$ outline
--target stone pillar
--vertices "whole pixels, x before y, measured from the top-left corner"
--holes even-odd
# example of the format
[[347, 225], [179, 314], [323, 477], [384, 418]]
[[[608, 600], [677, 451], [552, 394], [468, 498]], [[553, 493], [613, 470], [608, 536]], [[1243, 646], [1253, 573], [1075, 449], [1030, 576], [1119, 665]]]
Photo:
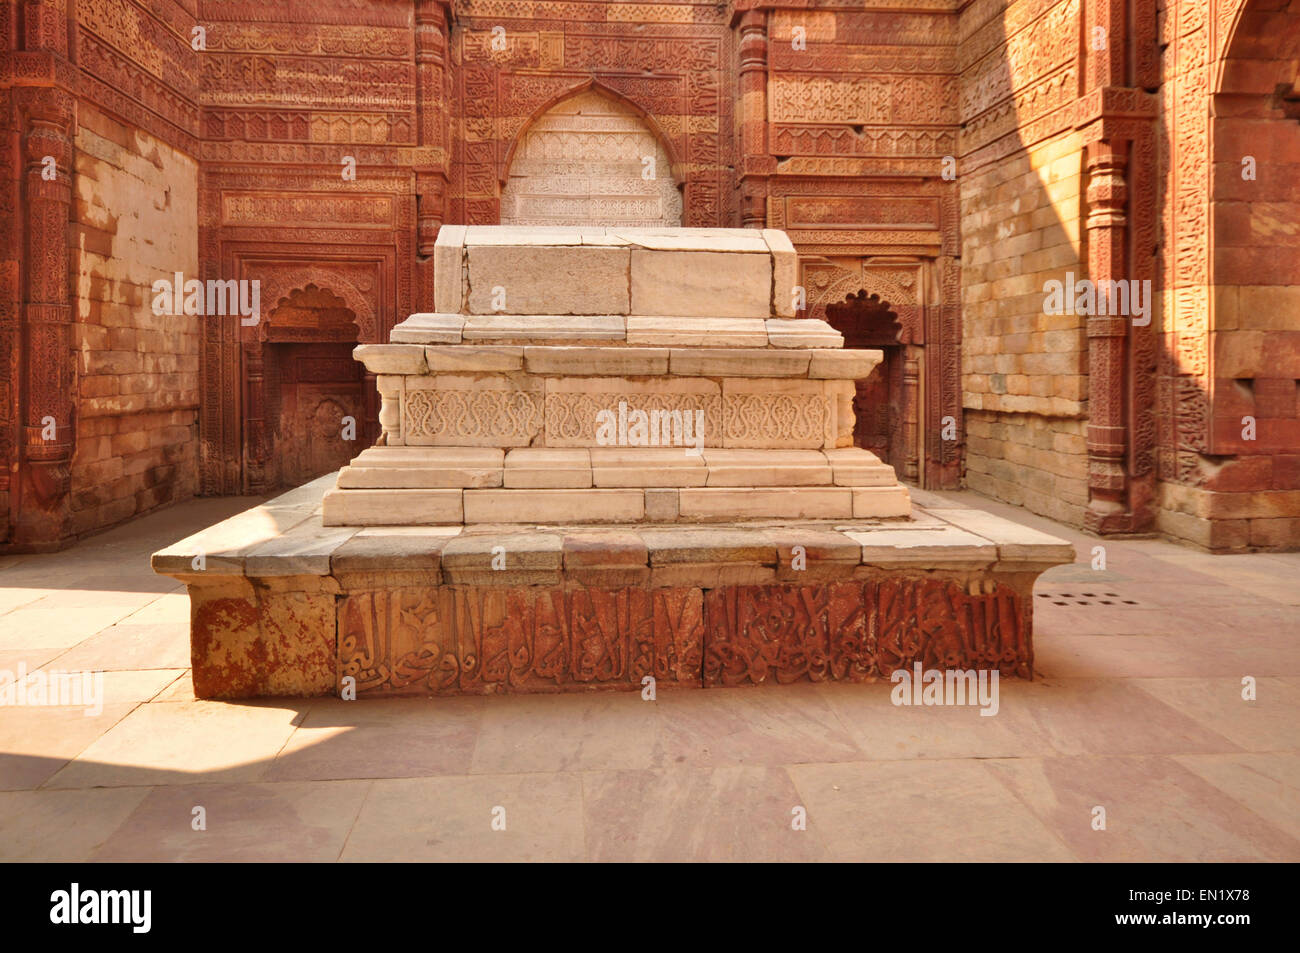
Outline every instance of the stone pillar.
[[[1125, 399], [1126, 387], [1126, 352], [1130, 315], [1098, 313], [1087, 318], [1086, 330], [1089, 346], [1089, 419], [1087, 441], [1089, 460], [1089, 505], [1085, 520], [1089, 529], [1099, 533], [1124, 531], [1129, 528], [1127, 497], [1128, 484], [1126, 460], [1128, 445]], [[1101, 291], [1108, 281], [1127, 279], [1127, 186], [1125, 180], [1127, 143], [1120, 141], [1096, 141], [1087, 146], [1087, 167], [1089, 178], [1087, 192], [1088, 214], [1089, 276], [1099, 290], [1097, 311], [1103, 311]]]
[[268, 483], [265, 470], [269, 447], [267, 423], [265, 419], [264, 344], [258, 339], [243, 342], [245, 379], [245, 407], [244, 424], [246, 428], [245, 443], [245, 479], [244, 492], [254, 494], [264, 492]]
[[902, 406], [896, 410], [901, 415], [901, 425], [898, 430], [903, 449], [901, 477], [911, 482], [919, 482], [920, 476], [919, 453], [919, 422], [923, 413], [920, 402], [920, 370], [924, 357], [924, 349], [908, 344], [897, 349], [897, 358], [902, 364]]
[[775, 161], [769, 154], [767, 144], [767, 84], [768, 80], [767, 31], [767, 12], [763, 10], [747, 10], [733, 20], [733, 29], [738, 25], [739, 75], [738, 81], [739, 117], [741, 225], [750, 228], [762, 228], [767, 226], [767, 191], [768, 177], [775, 172]]
[[449, 139], [448, 52], [449, 15], [445, 0], [417, 0], [415, 9], [416, 100], [418, 117], [418, 146], [415, 157], [417, 240], [417, 269], [421, 309], [433, 306], [433, 250], [439, 230], [444, 221]]
[[15, 92], [21, 118], [23, 207], [25, 211], [21, 350], [22, 372], [22, 441], [14, 540], [20, 546], [38, 548], [51, 547], [70, 534], [70, 467], [75, 444], [73, 339], [68, 236], [72, 194], [71, 181], [76, 115], [75, 98], [63, 88], [29, 87]]

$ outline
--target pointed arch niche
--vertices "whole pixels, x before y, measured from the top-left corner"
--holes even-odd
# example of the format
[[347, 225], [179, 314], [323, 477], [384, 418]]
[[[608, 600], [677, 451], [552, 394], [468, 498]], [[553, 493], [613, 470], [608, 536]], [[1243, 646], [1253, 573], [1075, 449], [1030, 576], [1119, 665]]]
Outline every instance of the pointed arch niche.
[[919, 296], [924, 266], [918, 262], [901, 262], [872, 267], [862, 261], [848, 262], [811, 258], [803, 263], [803, 281], [808, 290], [808, 307], [803, 316], [827, 321], [844, 335], [845, 347], [881, 349], [884, 358], [870, 377], [856, 382], [854, 442], [894, 466], [901, 480], [927, 486], [927, 466], [920, 436], [927, 400], [933, 396], [927, 390], [924, 305]]
[[512, 147], [502, 191], [501, 224], [573, 226], [681, 226], [683, 209], [682, 194], [671, 154], [650, 119], [625, 100], [597, 86], [587, 85], [543, 110], [532, 120]]

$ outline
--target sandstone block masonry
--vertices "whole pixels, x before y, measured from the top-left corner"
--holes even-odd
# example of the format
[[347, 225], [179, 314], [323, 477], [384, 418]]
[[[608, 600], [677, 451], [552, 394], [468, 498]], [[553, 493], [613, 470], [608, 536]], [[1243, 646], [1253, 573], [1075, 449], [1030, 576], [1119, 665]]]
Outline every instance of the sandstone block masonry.
[[155, 315], [150, 307], [152, 282], [180, 271], [190, 276], [198, 271], [197, 212], [197, 165], [192, 158], [84, 103], [78, 113], [74, 210], [76, 242], [74, 254], [77, 437], [71, 472], [71, 533], [78, 535], [97, 530], [193, 495], [197, 484], [197, 420], [199, 397], [199, 316]]

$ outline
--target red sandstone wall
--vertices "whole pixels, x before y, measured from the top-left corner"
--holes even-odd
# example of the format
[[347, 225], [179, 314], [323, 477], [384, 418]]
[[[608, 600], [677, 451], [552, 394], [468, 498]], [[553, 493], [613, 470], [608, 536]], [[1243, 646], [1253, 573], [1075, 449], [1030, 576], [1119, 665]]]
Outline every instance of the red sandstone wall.
[[825, 319], [828, 307], [861, 290], [888, 302], [899, 320], [904, 356], [903, 391], [890, 396], [896, 407], [889, 457], [902, 478], [934, 488], [959, 485], [962, 439], [942, 440], [944, 417], [961, 418], [958, 354], [962, 339], [958, 263], [960, 232], [956, 182], [942, 178], [944, 156], [955, 156], [958, 148], [958, 19], [953, 4], [919, 2], [905, 8], [865, 5], [866, 9], [802, 9], [795, 4], [771, 12], [767, 32], [767, 133], [753, 146], [744, 128], [741, 143], [756, 154], [745, 167], [768, 164], [772, 174], [766, 180], [766, 224], [786, 230], [800, 253], [808, 316]]
[[192, 47], [194, 0], [144, 4], [121, 0], [80, 0], [76, 6], [77, 53], [85, 91], [77, 115], [72, 223], [72, 252], [77, 439], [71, 467], [70, 532], [79, 536], [195, 494], [200, 316], [154, 315], [152, 285], [158, 278], [197, 277], [197, 109], [198, 53]]
[[74, 212], [75, 352], [77, 387], [77, 440], [72, 466], [71, 530], [79, 535], [194, 495], [197, 481], [196, 455], [199, 363], [198, 348], [200, 316], [154, 315], [151, 286], [156, 278], [172, 282], [174, 272], [197, 276], [197, 162], [143, 131], [111, 117], [85, 101], [78, 110]]
[[[1162, 41], [1168, 44], [1160, 117], [1164, 231], [1162, 356], [1160, 366], [1160, 473], [1158, 528], [1168, 534], [1211, 549], [1300, 547], [1300, 279], [1300, 111], [1295, 64], [1300, 55], [1300, 4], [1286, 0], [1179, 0], [1165, 17]], [[1254, 439], [1247, 439], [1246, 416], [1255, 419]]]
[[963, 399], [967, 432], [966, 485], [1068, 523], [1082, 524], [1088, 499], [1086, 428], [1088, 409], [1088, 369], [1084, 317], [1072, 314], [1044, 314], [1044, 281], [1089, 273], [1082, 237], [1085, 183], [1082, 139], [1073, 124], [1082, 63], [1078, 43], [1081, 0], [976, 0], [963, 9], [960, 17], [961, 109], [962, 132], [959, 163], [962, 216]]

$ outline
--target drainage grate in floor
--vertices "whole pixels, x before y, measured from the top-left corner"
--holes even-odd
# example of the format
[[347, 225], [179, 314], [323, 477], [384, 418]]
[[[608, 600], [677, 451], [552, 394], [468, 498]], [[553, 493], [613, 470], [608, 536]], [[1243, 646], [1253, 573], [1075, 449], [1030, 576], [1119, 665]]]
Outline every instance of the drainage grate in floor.
[[1137, 606], [1141, 604], [1136, 601], [1126, 598], [1120, 594], [1104, 590], [1091, 588], [1087, 590], [1078, 590], [1051, 592], [1039, 592], [1034, 594], [1039, 598], [1049, 600], [1052, 604], [1061, 606], [1078, 605]]

